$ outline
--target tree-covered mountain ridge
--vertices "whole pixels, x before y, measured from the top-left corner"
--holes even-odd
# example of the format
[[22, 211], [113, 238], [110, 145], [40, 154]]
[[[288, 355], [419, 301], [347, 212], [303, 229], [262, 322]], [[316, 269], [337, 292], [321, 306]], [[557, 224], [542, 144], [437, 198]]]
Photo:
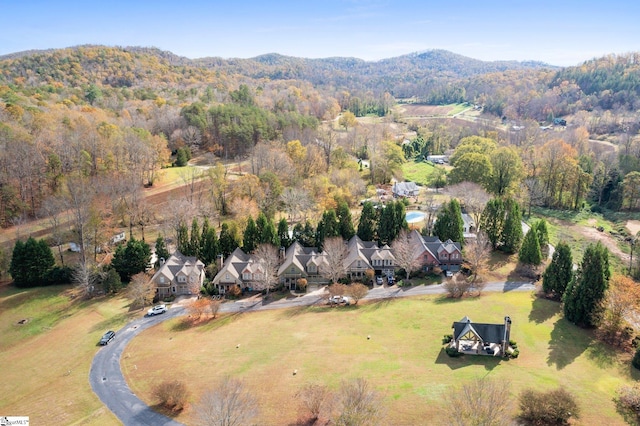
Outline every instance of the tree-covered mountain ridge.
[[0, 79], [10, 83], [17, 78], [25, 78], [27, 84], [36, 85], [55, 81], [73, 84], [104, 84], [116, 87], [131, 87], [153, 80], [159, 83], [172, 83], [193, 80], [206, 81], [221, 73], [236, 74], [251, 78], [286, 79], [305, 80], [317, 85], [331, 85], [335, 87], [356, 88], [367, 86], [372, 89], [391, 91], [403, 83], [416, 82], [429, 78], [448, 79], [459, 79], [481, 74], [518, 69], [555, 69], [556, 67], [539, 62], [496, 61], [488, 62], [470, 58], [443, 50], [433, 50], [376, 61], [366, 61], [356, 58], [336, 57], [317, 59], [294, 57], [271, 53], [247, 59], [210, 57], [197, 59], [191, 59], [155, 48], [135, 47], [114, 47], [87, 45], [61, 49], [29, 51], [0, 56]]

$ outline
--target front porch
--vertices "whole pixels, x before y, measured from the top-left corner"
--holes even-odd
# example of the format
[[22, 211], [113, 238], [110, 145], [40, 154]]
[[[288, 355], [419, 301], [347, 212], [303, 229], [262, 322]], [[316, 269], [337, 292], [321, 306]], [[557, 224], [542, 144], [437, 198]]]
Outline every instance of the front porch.
[[484, 343], [480, 341], [472, 340], [459, 340], [458, 342], [454, 341], [451, 342], [450, 347], [456, 348], [460, 352], [464, 354], [471, 355], [498, 356], [502, 356], [501, 349], [501, 344], [488, 342]]

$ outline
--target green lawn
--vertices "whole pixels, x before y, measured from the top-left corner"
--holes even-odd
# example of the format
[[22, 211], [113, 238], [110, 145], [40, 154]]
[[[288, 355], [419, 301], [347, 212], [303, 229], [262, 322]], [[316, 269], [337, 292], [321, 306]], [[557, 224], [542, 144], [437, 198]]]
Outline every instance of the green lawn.
[[100, 336], [109, 329], [117, 330], [129, 321], [132, 316], [139, 316], [139, 312], [128, 313], [128, 302], [121, 298], [100, 298], [89, 301], [82, 301], [68, 297], [69, 286], [54, 286], [24, 290], [7, 287], [0, 289], [0, 363], [3, 367], [3, 379], [0, 383], [0, 413], [29, 416], [32, 424], [58, 424], [115, 425], [119, 423], [116, 417], [106, 408], [92, 391], [88, 380], [89, 370]]
[[[630, 355], [622, 355], [594, 340], [591, 334], [564, 321], [557, 303], [535, 298], [529, 292], [488, 293], [479, 299], [451, 300], [438, 297], [425, 297], [376, 302], [359, 306], [337, 308], [309, 307], [278, 311], [268, 311], [227, 316], [192, 328], [184, 326], [179, 318], [141, 333], [126, 350], [122, 360], [123, 369], [134, 392], [153, 405], [150, 388], [162, 380], [181, 379], [188, 385], [194, 402], [215, 379], [227, 374], [242, 378], [258, 399], [261, 410], [259, 425], [293, 424], [298, 414], [295, 393], [303, 385], [310, 382], [323, 382], [335, 390], [343, 379], [364, 377], [384, 394], [388, 417], [382, 423], [404, 425], [424, 424], [424, 419], [430, 419], [430, 424], [442, 424], [451, 413], [443, 402], [443, 394], [453, 391], [453, 386], [478, 377], [486, 377], [510, 385], [514, 399], [525, 387], [546, 390], [561, 386], [576, 395], [583, 412], [580, 424], [624, 424], [612, 400], [618, 387], [640, 377], [629, 364]], [[520, 358], [512, 360], [467, 356], [453, 360], [443, 352], [442, 336], [451, 333], [451, 324], [466, 315], [476, 322], [501, 323], [506, 314], [513, 319], [512, 338], [520, 346]], [[193, 422], [193, 411], [187, 410], [176, 419], [187, 424]]]
[[428, 178], [434, 170], [436, 166], [432, 164], [424, 162], [417, 162], [412, 161], [402, 164], [402, 170], [403, 174], [406, 181], [412, 181], [417, 183], [417, 184], [426, 186]]

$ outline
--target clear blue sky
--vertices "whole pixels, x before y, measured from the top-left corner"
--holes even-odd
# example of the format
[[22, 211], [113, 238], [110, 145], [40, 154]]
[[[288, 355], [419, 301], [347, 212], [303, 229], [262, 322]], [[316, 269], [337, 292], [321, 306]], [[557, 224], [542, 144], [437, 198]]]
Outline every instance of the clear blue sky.
[[431, 49], [443, 49], [481, 60], [537, 60], [556, 65], [576, 65], [583, 61], [609, 53], [640, 51], [640, 2], [636, 0], [581, 1], [573, 0], [498, 0], [447, 0], [292, 0], [280, 1], [258, 0], [194, 0], [166, 1], [114, 0], [101, 2], [64, 0], [0, 0], [0, 55], [32, 49], [60, 48], [84, 44], [100, 44], [112, 46], [152, 46], [191, 58], [212, 56], [246, 58], [268, 53], [314, 58], [345, 56], [376, 60]]

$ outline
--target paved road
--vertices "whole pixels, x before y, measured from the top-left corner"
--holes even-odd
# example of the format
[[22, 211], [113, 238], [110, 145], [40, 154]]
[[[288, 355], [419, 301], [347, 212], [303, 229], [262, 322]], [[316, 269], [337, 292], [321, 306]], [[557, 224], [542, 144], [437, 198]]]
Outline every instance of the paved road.
[[[120, 368], [120, 359], [127, 344], [140, 332], [165, 320], [186, 314], [185, 307], [173, 304], [167, 313], [153, 317], [145, 317], [134, 320], [116, 333], [116, 338], [108, 345], [99, 349], [93, 360], [89, 377], [92, 388], [101, 400], [119, 419], [125, 425], [176, 426], [181, 424], [154, 411], [135, 395], [128, 386]], [[327, 294], [322, 290], [292, 299], [284, 299], [272, 302], [263, 302], [261, 298], [224, 303], [219, 312], [228, 313], [259, 310], [278, 309], [324, 304]], [[363, 300], [371, 300], [424, 295], [442, 294], [446, 292], [442, 284], [436, 285], [410, 287], [380, 286], [370, 290]], [[532, 282], [491, 282], [486, 284], [484, 292], [531, 291], [536, 290]]]
[[89, 375], [89, 379], [93, 390], [101, 400], [119, 419], [124, 425], [177, 426], [181, 424], [169, 418], [154, 411], [135, 395], [131, 391], [126, 382], [120, 368], [120, 359], [125, 348], [131, 339], [143, 330], [170, 318], [184, 314], [184, 308], [175, 306], [165, 314], [153, 317], [145, 317], [133, 321], [122, 329], [116, 332], [116, 337], [111, 343], [99, 349], [93, 360]]

